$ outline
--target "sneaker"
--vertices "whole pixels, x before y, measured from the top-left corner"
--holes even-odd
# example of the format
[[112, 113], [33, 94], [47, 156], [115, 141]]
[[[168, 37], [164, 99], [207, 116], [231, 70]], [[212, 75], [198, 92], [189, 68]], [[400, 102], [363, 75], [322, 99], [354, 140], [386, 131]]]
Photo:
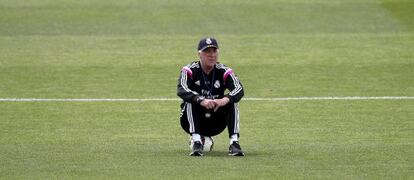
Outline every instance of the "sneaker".
[[192, 153], [191, 151], [190, 156], [203, 156], [203, 144], [199, 141], [195, 141], [192, 148]]
[[238, 141], [234, 141], [229, 147], [229, 155], [234, 156], [244, 156], [244, 153], [241, 148]]

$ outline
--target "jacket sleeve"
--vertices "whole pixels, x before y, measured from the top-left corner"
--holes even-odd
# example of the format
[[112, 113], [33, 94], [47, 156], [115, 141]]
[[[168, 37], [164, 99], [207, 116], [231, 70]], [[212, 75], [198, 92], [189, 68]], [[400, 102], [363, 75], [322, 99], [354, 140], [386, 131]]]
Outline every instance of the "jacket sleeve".
[[235, 103], [239, 102], [244, 95], [244, 92], [243, 87], [236, 75], [234, 74], [233, 70], [229, 68], [225, 72], [223, 78], [226, 85], [226, 88], [229, 89], [230, 92], [224, 96], [229, 98], [231, 103]]
[[178, 79], [177, 91], [177, 95], [182, 99], [187, 102], [189, 102], [196, 103], [199, 96], [200, 95], [196, 92], [189, 89], [189, 85], [192, 80], [192, 73], [191, 69], [186, 66], [182, 68], [180, 75]]

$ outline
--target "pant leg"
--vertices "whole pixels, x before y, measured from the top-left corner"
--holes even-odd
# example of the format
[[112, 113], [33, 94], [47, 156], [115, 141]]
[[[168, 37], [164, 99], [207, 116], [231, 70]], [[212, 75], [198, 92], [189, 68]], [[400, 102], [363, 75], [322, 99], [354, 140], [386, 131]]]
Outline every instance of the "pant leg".
[[191, 103], [185, 102], [182, 106], [181, 115], [180, 119], [182, 128], [188, 133], [191, 134], [195, 133], [200, 134], [200, 125], [202, 110], [198, 105]]
[[229, 103], [226, 107], [227, 113], [227, 117], [228, 125], [227, 125], [229, 137], [230, 137], [234, 134], [237, 134], [239, 137], [240, 125], [239, 107], [238, 103]]
[[213, 126], [224, 130], [225, 127], [227, 127], [229, 136], [230, 137], [234, 134], [238, 134], [236, 135], [240, 136], [239, 131], [240, 122], [239, 111], [239, 107], [238, 103], [230, 103], [225, 106], [218, 109], [218, 111], [214, 113], [213, 117], [215, 118], [210, 120], [210, 122], [214, 124]]
[[[190, 134], [195, 133], [205, 136], [214, 136], [219, 134], [224, 131], [228, 124], [227, 115], [228, 114], [227, 108], [221, 108], [216, 112], [208, 111], [198, 104], [184, 103], [181, 108], [182, 108], [180, 120], [182, 129]], [[210, 117], [206, 118], [206, 113], [210, 113]]]

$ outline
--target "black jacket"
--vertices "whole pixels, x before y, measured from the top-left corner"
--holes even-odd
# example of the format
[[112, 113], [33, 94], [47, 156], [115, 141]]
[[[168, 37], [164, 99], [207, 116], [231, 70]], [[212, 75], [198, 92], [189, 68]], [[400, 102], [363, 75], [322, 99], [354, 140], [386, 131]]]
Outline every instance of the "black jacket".
[[[182, 68], [178, 81], [177, 90], [177, 95], [186, 102], [197, 103], [197, 98], [202, 97], [213, 99], [217, 99], [225, 97], [224, 96], [228, 97], [231, 103], [236, 103], [240, 101], [244, 94], [242, 85], [234, 73], [233, 70], [221, 63], [217, 63], [214, 68], [208, 76], [202, 70], [199, 61], [195, 61]], [[225, 95], [223, 94], [227, 88], [230, 92]]]

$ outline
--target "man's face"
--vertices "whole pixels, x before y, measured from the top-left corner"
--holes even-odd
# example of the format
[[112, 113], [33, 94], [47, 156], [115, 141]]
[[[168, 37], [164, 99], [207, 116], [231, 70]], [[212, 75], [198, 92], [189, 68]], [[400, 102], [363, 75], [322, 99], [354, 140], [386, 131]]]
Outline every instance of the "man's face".
[[218, 60], [218, 49], [214, 48], [215, 47], [212, 47], [208, 48], [203, 51], [199, 52], [199, 55], [200, 59], [204, 65], [209, 66], [211, 67], [215, 65]]

